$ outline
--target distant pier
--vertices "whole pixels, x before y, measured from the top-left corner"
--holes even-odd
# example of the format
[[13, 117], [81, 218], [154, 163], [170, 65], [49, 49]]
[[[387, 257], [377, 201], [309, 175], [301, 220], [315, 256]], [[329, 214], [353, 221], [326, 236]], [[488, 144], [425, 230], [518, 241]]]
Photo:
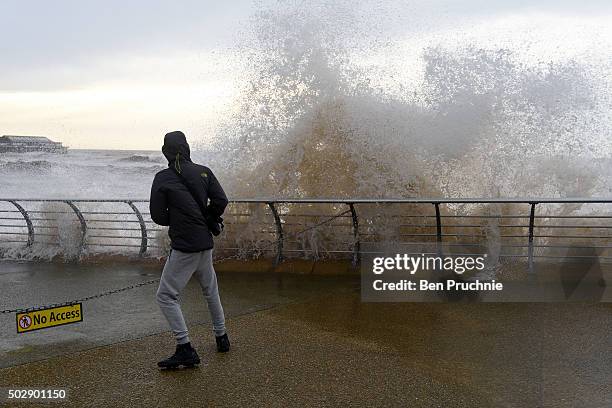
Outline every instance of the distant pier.
[[27, 136], [5, 135], [0, 137], [0, 152], [12, 152], [16, 153], [33, 152], [65, 153], [68, 151], [68, 147], [63, 146], [61, 142], [55, 142], [46, 137], [40, 136]]

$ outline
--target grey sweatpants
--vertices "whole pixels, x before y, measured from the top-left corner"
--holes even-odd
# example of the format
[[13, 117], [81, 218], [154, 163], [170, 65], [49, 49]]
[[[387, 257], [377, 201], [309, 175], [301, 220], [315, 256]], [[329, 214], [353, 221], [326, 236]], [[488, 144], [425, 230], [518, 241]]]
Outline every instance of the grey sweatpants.
[[178, 344], [183, 344], [189, 342], [188, 330], [181, 310], [178, 297], [180, 293], [185, 287], [192, 276], [195, 275], [199, 282], [208, 305], [213, 325], [213, 329], [216, 336], [222, 336], [225, 332], [225, 321], [223, 309], [220, 300], [217, 283], [217, 279], [212, 262], [212, 249], [194, 253], [187, 253], [172, 249], [170, 254], [165, 263], [156, 297], [160, 308], [166, 318]]

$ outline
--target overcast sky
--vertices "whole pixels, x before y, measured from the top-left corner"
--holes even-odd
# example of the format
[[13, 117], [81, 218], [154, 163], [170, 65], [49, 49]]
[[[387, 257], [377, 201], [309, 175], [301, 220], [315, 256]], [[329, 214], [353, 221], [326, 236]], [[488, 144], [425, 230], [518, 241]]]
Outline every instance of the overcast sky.
[[[164, 132], [178, 128], [203, 140], [212, 136], [223, 110], [231, 104], [241, 80], [239, 60], [231, 51], [249, 25], [249, 18], [260, 4], [277, 4], [271, 1], [234, 0], [225, 2], [196, 0], [166, 1], [154, 0], [106, 1], [38, 1], [2, 0], [0, 7], [0, 134], [27, 134], [46, 135], [78, 148], [158, 149]], [[420, 1], [366, 1], [364, 7], [371, 16], [380, 11], [380, 20], [385, 20], [395, 11], [385, 30], [397, 38], [472, 25], [474, 21], [484, 22], [511, 16], [547, 15], [583, 21], [610, 21], [612, 1], [596, 1], [460, 0], [426, 0]], [[313, 3], [302, 0], [303, 8], [311, 7]]]

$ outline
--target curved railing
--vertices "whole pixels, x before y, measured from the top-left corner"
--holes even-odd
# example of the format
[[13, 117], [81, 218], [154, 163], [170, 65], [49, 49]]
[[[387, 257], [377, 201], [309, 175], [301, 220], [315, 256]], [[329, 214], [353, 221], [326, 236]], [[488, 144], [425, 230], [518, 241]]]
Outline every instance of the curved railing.
[[[455, 247], [465, 251], [497, 248], [499, 258], [514, 258], [526, 260], [531, 268], [535, 259], [576, 258], [597, 258], [604, 261], [612, 260], [612, 199], [584, 198], [560, 199], [485, 199], [479, 198], [457, 199], [415, 198], [411, 199], [239, 199], [231, 201], [225, 215], [226, 229], [218, 241], [217, 252], [226, 255], [237, 254], [243, 257], [272, 255], [276, 263], [291, 257], [318, 258], [325, 257], [351, 259], [354, 265], [359, 263], [360, 255], [371, 250], [371, 244], [388, 241], [407, 246], [426, 243], [434, 251]], [[109, 251], [137, 252], [141, 257], [164, 250], [165, 231], [151, 220], [147, 200], [135, 199], [115, 200], [58, 199], [0, 199], [0, 245], [23, 247], [65, 245], [67, 239], [78, 255], [88, 252]]]

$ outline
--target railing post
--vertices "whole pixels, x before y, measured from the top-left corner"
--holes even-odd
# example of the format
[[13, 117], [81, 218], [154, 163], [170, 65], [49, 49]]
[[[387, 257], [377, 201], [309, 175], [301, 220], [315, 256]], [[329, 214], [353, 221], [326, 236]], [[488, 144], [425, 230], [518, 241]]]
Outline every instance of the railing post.
[[30, 247], [34, 242], [34, 228], [30, 218], [26, 210], [14, 200], [7, 200], [16, 207], [20, 212], [24, 218], [26, 222], [28, 230], [28, 238], [27, 245], [25, 246]]
[[352, 266], [357, 267], [360, 262], [360, 247], [359, 228], [358, 217], [353, 203], [349, 203], [349, 207], [351, 212], [352, 220], [352, 227], [354, 240], [353, 247], [353, 253]]
[[436, 215], [436, 235], [437, 249], [437, 253], [439, 256], [442, 252], [442, 233], [441, 218], [439, 206], [440, 202], [434, 202], [435, 211]]
[[528, 234], [528, 273], [534, 273], [533, 255], [534, 249], [533, 245], [534, 231], [535, 207], [537, 203], [531, 201], [530, 206], [529, 231]]
[[84, 249], [85, 245], [86, 236], [87, 230], [87, 225], [85, 220], [81, 212], [78, 208], [72, 201], [68, 200], [63, 201], [70, 206], [75, 213], [80, 223], [81, 231], [81, 240], [79, 248], [79, 256], [81, 255]]
[[274, 264], [276, 266], [282, 261], [283, 257], [283, 243], [284, 239], [282, 225], [279, 215], [275, 206], [273, 202], [267, 202], [268, 205], [273, 215], [275, 221], [277, 236], [277, 251], [276, 258]]
[[125, 201], [125, 203], [129, 205], [136, 215], [138, 219], [140, 225], [141, 233], [141, 244], [139, 253], [141, 257], [146, 253], [148, 245], [148, 237], [147, 232], [146, 225], [143, 218], [141, 213], [138, 209], [133, 203], [132, 201]]

